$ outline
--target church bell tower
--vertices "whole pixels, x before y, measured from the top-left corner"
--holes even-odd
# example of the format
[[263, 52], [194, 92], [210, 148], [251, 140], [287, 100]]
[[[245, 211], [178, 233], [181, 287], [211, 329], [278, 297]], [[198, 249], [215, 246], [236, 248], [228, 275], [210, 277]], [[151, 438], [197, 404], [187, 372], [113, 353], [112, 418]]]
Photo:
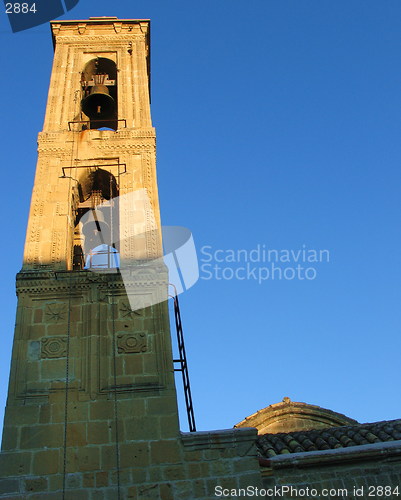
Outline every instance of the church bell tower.
[[51, 23], [55, 52], [43, 130], [38, 136], [38, 159], [26, 237], [23, 266], [17, 277], [18, 307], [0, 463], [0, 497], [8, 493], [10, 498], [47, 498], [47, 494], [58, 493], [48, 498], [130, 498], [132, 485], [149, 481], [149, 466], [179, 460], [179, 430], [167, 303], [167, 272], [162, 260], [161, 232], [155, 162], [155, 131], [151, 123], [149, 89], [149, 21], [111, 18], [91, 18], [83, 21], [55, 21]]
[[[106, 17], [77, 21], [55, 21], [51, 23], [55, 52], [43, 131], [39, 133], [37, 166], [28, 224], [22, 270], [17, 275], [18, 305], [0, 461], [0, 500], [208, 500], [216, 495], [216, 487], [233, 488], [261, 485], [255, 445], [256, 429], [235, 429], [195, 432], [178, 299], [173, 291], [179, 358], [173, 360], [167, 302], [169, 294], [167, 268], [163, 260], [155, 159], [155, 134], [150, 115], [149, 21]], [[181, 368], [190, 432], [180, 433], [174, 377], [174, 362]], [[171, 237], [165, 237], [166, 248], [172, 245]], [[166, 261], [177, 256], [167, 251]]]

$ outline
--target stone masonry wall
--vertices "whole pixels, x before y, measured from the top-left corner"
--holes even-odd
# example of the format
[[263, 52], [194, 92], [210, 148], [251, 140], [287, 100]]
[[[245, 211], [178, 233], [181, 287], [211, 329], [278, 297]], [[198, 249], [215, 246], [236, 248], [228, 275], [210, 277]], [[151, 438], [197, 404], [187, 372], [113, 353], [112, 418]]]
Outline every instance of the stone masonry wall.
[[[120, 488], [118, 488], [118, 474], [114, 467], [114, 450], [109, 450], [107, 446], [83, 448], [78, 458], [79, 467], [66, 475], [65, 500], [117, 500], [119, 490], [121, 499], [165, 500], [208, 500], [214, 497], [215, 486], [220, 485], [226, 488], [240, 488], [252, 484], [260, 488], [261, 480], [255, 446], [256, 430], [251, 429], [232, 430], [181, 434], [179, 439], [139, 441], [134, 444], [122, 444], [120, 448], [120, 467], [119, 476]], [[27, 452], [4, 452], [0, 454], [0, 470], [4, 473], [0, 482], [0, 498], [11, 500], [58, 500], [62, 498], [61, 450], [38, 450]], [[19, 474], [15, 476], [16, 464], [19, 463]]]
[[[377, 498], [388, 498], [395, 499], [401, 497], [401, 441], [377, 444], [312, 453], [300, 453], [289, 456], [278, 456], [271, 460], [272, 469], [263, 471], [263, 489], [267, 490], [266, 498], [294, 499], [299, 498], [324, 498], [350, 500]], [[292, 487], [292, 491], [282, 490], [283, 486]], [[317, 495], [311, 490], [316, 490]]]

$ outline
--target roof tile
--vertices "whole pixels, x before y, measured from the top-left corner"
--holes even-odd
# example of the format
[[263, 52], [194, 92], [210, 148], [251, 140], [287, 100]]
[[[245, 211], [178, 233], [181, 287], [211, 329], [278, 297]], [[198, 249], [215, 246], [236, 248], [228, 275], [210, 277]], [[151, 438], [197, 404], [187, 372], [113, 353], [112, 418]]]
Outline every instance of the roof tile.
[[372, 443], [385, 442], [397, 440], [401, 439], [401, 419], [396, 420], [353, 425], [310, 430], [285, 433], [267, 434], [259, 435], [257, 442], [258, 449], [262, 457], [269, 458], [276, 455], [283, 454], [350, 447]]

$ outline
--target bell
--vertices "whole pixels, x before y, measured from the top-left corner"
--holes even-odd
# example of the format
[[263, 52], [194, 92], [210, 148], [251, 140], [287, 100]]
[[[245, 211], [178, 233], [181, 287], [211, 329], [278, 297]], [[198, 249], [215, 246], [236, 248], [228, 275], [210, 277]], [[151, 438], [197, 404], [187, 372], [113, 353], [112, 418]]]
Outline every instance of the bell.
[[114, 117], [115, 109], [115, 101], [109, 94], [107, 86], [100, 84], [98, 84], [93, 86], [89, 95], [82, 99], [81, 104], [82, 111], [92, 120], [97, 120], [110, 119]]
[[99, 210], [94, 209], [89, 211], [83, 216], [81, 220], [82, 226], [81, 231], [85, 238], [85, 247], [94, 247], [101, 244], [108, 243], [110, 239], [110, 228], [108, 223], [105, 219], [103, 212]]

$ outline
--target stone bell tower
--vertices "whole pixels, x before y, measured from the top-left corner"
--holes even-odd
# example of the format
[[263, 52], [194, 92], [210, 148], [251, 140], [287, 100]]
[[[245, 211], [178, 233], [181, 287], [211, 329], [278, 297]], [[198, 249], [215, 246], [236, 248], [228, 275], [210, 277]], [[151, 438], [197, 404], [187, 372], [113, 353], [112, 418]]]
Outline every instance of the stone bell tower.
[[167, 305], [167, 274], [162, 261], [161, 234], [155, 164], [155, 131], [151, 123], [149, 93], [149, 21], [111, 18], [93, 18], [85, 21], [59, 21], [51, 23], [55, 52], [43, 131], [39, 133], [37, 166], [26, 238], [23, 267], [17, 278], [18, 308], [1, 456], [0, 494], [22, 494], [21, 498], [57, 491], [60, 498], [86, 498], [100, 487], [113, 498], [128, 498], [128, 485], [146, 481], [148, 464], [169, 461], [165, 455], [177, 453], [178, 421]]
[[[65, 500], [118, 500], [122, 499], [167, 500], [205, 500], [215, 496], [215, 486], [236, 487], [260, 484], [255, 445], [256, 429], [232, 429], [223, 431], [180, 433], [179, 428], [167, 302], [168, 276], [162, 257], [161, 231], [155, 167], [155, 134], [150, 115], [149, 88], [149, 20], [122, 20], [108, 17], [77, 21], [51, 22], [55, 52], [44, 125], [38, 139], [38, 159], [27, 231], [23, 266], [17, 277], [18, 306], [0, 464], [0, 499]], [[182, 321], [176, 317], [178, 332]]]

